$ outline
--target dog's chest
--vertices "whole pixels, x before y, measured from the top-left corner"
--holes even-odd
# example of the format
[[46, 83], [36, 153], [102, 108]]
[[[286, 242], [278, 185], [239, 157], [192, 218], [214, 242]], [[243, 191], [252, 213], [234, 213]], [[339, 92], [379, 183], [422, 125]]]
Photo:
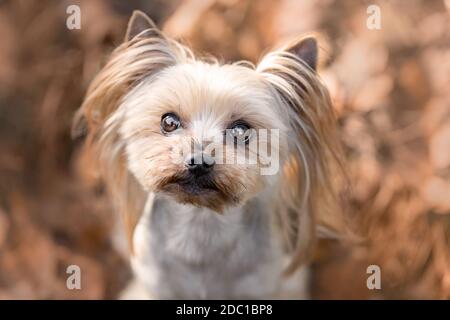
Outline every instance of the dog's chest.
[[156, 199], [151, 213], [146, 213], [136, 229], [135, 239], [136, 253], [133, 263], [137, 275], [146, 285], [154, 296], [161, 298], [262, 298], [274, 294], [281, 272], [281, 252], [271, 229], [269, 215], [257, 202], [246, 207], [234, 209], [221, 215], [208, 210], [177, 204], [165, 199]]

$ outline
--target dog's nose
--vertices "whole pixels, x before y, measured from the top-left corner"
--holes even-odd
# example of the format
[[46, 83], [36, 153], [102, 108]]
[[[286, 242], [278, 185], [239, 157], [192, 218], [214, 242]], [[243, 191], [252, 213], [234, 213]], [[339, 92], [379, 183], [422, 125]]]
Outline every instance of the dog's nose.
[[188, 169], [192, 174], [199, 175], [205, 174], [212, 170], [212, 169], [215, 164], [215, 162], [213, 158], [207, 155], [203, 154], [199, 154], [193, 156], [189, 158], [186, 164], [188, 168]]

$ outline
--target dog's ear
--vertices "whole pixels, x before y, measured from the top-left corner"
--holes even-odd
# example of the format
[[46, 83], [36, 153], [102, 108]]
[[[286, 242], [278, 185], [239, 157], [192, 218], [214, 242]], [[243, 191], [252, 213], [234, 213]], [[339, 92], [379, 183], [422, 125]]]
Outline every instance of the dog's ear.
[[317, 40], [313, 37], [307, 37], [298, 41], [294, 41], [286, 46], [285, 51], [292, 53], [303, 61], [313, 70], [317, 70], [318, 52]]
[[328, 91], [320, 79], [316, 71], [317, 65], [317, 41], [311, 37], [307, 37], [289, 44], [266, 55], [257, 66], [256, 70], [273, 89], [280, 103], [279, 109], [289, 127], [289, 157], [283, 166], [279, 201], [276, 212], [280, 215], [280, 220], [288, 240], [288, 245], [293, 251], [292, 261], [287, 271], [292, 272], [312, 254], [312, 248], [310, 244], [314, 242], [316, 225], [322, 225], [332, 230], [338, 229], [341, 224], [338, 218], [338, 210], [334, 210], [336, 202], [336, 191], [332, 182], [332, 172], [339, 161], [339, 144], [337, 138], [334, 112]]
[[141, 37], [160, 37], [161, 33], [153, 21], [143, 12], [139, 10], [135, 10], [132, 15], [129, 21], [125, 37], [125, 42], [131, 40], [135, 37], [139, 35]]

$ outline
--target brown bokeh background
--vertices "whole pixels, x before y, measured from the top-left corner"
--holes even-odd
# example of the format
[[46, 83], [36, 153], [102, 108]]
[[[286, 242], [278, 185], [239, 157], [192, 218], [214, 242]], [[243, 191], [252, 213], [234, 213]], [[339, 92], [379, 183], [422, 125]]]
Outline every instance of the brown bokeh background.
[[[339, 118], [340, 132], [347, 158], [346, 165], [352, 186], [348, 201], [349, 214], [356, 230], [365, 240], [360, 243], [321, 241], [313, 262], [313, 298], [450, 298], [450, 1], [438, 0], [345, 1], [331, 0], [231, 0], [65, 1], [9, 0], [0, 3], [0, 299], [33, 299], [116, 298], [129, 279], [131, 274], [127, 262], [114, 248], [110, 237], [114, 231], [114, 216], [92, 161], [81, 153], [82, 142], [70, 139], [71, 118], [81, 103], [87, 86], [113, 48], [122, 41], [127, 20], [133, 9], [142, 9], [171, 36], [182, 39], [200, 53], [212, 53], [225, 61], [244, 59], [256, 62], [262, 53], [286, 39], [314, 31], [321, 39], [321, 76], [330, 89]], [[66, 267], [72, 264], [80, 265], [82, 272], [82, 291], [66, 289]], [[366, 267], [371, 264], [380, 265], [382, 274], [382, 289], [370, 291], [366, 286]], [[81, 30], [67, 30], [66, 25], [66, 7], [77, 3], [81, 9]], [[366, 27], [367, 7], [375, 3], [381, 8], [381, 30], [370, 30]]]

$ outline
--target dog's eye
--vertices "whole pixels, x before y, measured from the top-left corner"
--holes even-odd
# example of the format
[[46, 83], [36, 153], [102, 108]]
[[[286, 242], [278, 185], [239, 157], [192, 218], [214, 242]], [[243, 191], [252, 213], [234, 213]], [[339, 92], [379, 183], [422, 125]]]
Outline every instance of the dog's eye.
[[233, 137], [235, 142], [243, 142], [248, 143], [250, 139], [250, 126], [245, 122], [240, 120], [235, 122], [230, 126], [230, 127], [228, 131], [231, 136]]
[[181, 125], [180, 119], [179, 118], [176, 114], [172, 113], [167, 113], [162, 116], [161, 121], [161, 127], [162, 131], [167, 133], [172, 132], [179, 128]]

